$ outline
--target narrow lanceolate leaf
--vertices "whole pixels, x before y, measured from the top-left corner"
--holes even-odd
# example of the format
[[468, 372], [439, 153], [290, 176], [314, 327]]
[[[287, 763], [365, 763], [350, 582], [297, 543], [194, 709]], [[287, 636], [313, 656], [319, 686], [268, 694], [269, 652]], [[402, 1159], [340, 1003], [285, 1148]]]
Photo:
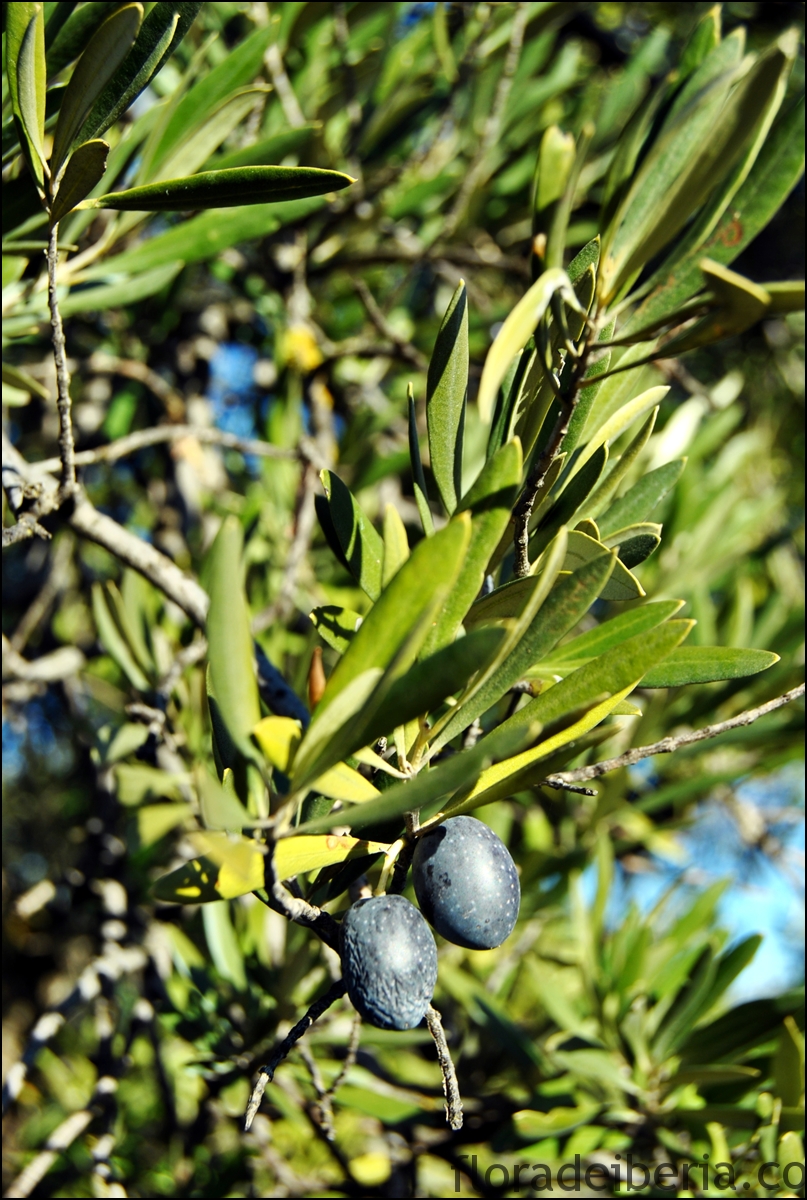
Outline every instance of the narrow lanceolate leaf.
[[[292, 785], [294, 789], [302, 788], [334, 763], [366, 743], [360, 740], [362, 726], [370, 717], [369, 698], [383, 674], [393, 667], [396, 675], [402, 675], [414, 661], [431, 627], [456, 580], [470, 540], [470, 517], [464, 514], [434, 536], [419, 543], [372, 608], [331, 676], [295, 760]], [[362, 718], [351, 725], [349, 743], [340, 741], [340, 731], [358, 715]]]
[[24, 391], [45, 400], [49, 400], [49, 392], [42, 384], [20, 368], [5, 362], [2, 365], [2, 382], [10, 386]]
[[515, 729], [538, 721], [544, 726], [552, 724], [590, 704], [604, 694], [615, 695], [638, 685], [652, 667], [667, 658], [684, 639], [695, 624], [692, 620], [669, 620], [653, 629], [644, 631], [625, 641], [618, 642], [585, 665], [580, 667], [554, 686], [542, 692], [506, 721], [500, 728]]
[[256, 754], [250, 736], [261, 715], [254, 665], [249, 613], [243, 585], [242, 551], [244, 534], [236, 517], [227, 517], [223, 523], [210, 552], [209, 583], [210, 605], [207, 621], [207, 630], [212, 688], [222, 718], [232, 739], [240, 751], [249, 758]]
[[375, 798], [380, 794], [377, 788], [359, 772], [344, 763], [338, 763], [311, 783], [311, 790], [332, 800], [337, 800], [353, 804], [362, 803]]
[[651, 669], [642, 681], [642, 686], [651, 688], [674, 687], [694, 683], [703, 683], [740, 678], [755, 674], [768, 668], [778, 661], [780, 656], [769, 651], [728, 647], [706, 646], [690, 646], [677, 650], [657, 668]]
[[268, 762], [285, 774], [289, 773], [297, 748], [302, 737], [302, 726], [300, 721], [288, 717], [270, 716], [260, 720], [252, 731], [255, 739]]
[[470, 512], [472, 520], [471, 540], [458, 580], [448, 597], [435, 626], [424, 647], [424, 653], [429, 654], [453, 641], [468, 610], [481, 589], [489, 562], [510, 520], [512, 506], [521, 482], [522, 460], [520, 443], [515, 439], [504, 446], [486, 464], [477, 480], [462, 502], [462, 510]]
[[207, 172], [181, 179], [167, 180], [85, 201], [80, 207], [144, 211], [186, 211], [276, 202], [317, 196], [340, 190], [354, 182], [353, 178], [340, 172], [315, 168], [274, 166], [270, 167], [249, 167]]
[[581, 510], [585, 515], [595, 519], [602, 512], [628, 473], [652, 434], [659, 408], [654, 408], [626, 449], [588, 498]]
[[[45, 32], [47, 75], [49, 80], [61, 72], [63, 68], [79, 56], [88, 43], [94, 32], [107, 17], [122, 5], [109, 0], [80, 6], [59, 3], [52, 6], [54, 11], [47, 23]], [[57, 11], [60, 17], [58, 30], [54, 26], [54, 16]], [[61, 10], [72, 10], [68, 11], [65, 18], [61, 20]]]
[[160, 69], [178, 43], [183, 39], [201, 7], [201, 3], [171, 3], [155, 4], [143, 22], [134, 46], [96, 100], [84, 124], [81, 136], [87, 139], [98, 137], [115, 122], [145, 88]]
[[537, 526], [531, 535], [529, 546], [531, 555], [537, 555], [541, 553], [560, 527], [571, 525], [575, 522], [579, 511], [598, 482], [605, 468], [608, 457], [608, 445], [601, 445], [591, 456], [580, 471], [573, 475], [557, 498], [539, 518]]
[[462, 454], [469, 363], [467, 295], [464, 281], [460, 281], [443, 318], [429, 365], [427, 380], [427, 420], [431, 468], [446, 510], [450, 515], [455, 511], [461, 490]]
[[[645, 593], [638, 580], [617, 556], [612, 569], [599, 594], [602, 599], [624, 602], [642, 597]], [[577, 530], [569, 532], [567, 553], [563, 569], [575, 571], [584, 563], [596, 560], [605, 548], [603, 544]]]
[[692, 106], [684, 106], [672, 126], [647, 156], [614, 223], [615, 231], [604, 259], [601, 275], [601, 297], [606, 302], [615, 296], [626, 281], [669, 242], [720, 181], [726, 177], [755, 137], [757, 123], [764, 118], [772, 100], [780, 94], [795, 53], [794, 40], [787, 35], [753, 63], [743, 62], [734, 72], [719, 78]]
[[255, 107], [258, 98], [266, 96], [267, 86], [239, 89], [215, 109], [206, 115], [181, 143], [174, 148], [156, 171], [152, 164], [144, 178], [150, 182], [186, 177], [199, 170], [239, 124]]
[[622, 330], [630, 332], [656, 320], [677, 308], [698, 290], [701, 281], [698, 263], [704, 255], [724, 264], [731, 263], [769, 222], [804, 172], [804, 98], [803, 94], [777, 122], [764, 141], [753, 167], [714, 228], [706, 238], [687, 238], [684, 247], [666, 260], [648, 282], [649, 294], [628, 320]]
[[432, 744], [432, 754], [490, 708], [518, 681], [522, 678], [533, 664], [546, 656], [569, 630], [574, 627], [601, 592], [615, 565], [616, 555], [604, 550], [600, 555], [557, 583], [544, 601], [529, 627], [501, 665], [492, 675], [469, 699], [460, 705]]
[[551, 677], [555, 673], [565, 675], [634, 638], [649, 632], [674, 616], [685, 603], [681, 599], [649, 603], [621, 614], [614, 618], [556, 648], [549, 658], [538, 664], [534, 670]]
[[646, 474], [602, 515], [597, 517], [601, 537], [609, 536], [614, 532], [636, 523], [646, 521], [657, 505], [675, 485], [683, 472], [687, 459], [681, 458], [673, 461]]
[[645, 561], [657, 548], [661, 541], [662, 526], [656, 523], [640, 522], [623, 528], [608, 536], [598, 539], [611, 548], [616, 548], [620, 562], [629, 570]]
[[51, 165], [52, 174], [56, 177], [71, 148], [81, 137], [82, 126], [96, 100], [133, 46], [143, 20], [143, 6], [139, 3], [132, 3], [120, 8], [105, 20], [93, 36], [75, 68], [63, 96], [55, 131]]
[[409, 449], [413, 476], [414, 495], [425, 535], [430, 537], [434, 532], [434, 524], [429, 504], [419, 445], [413, 389], [411, 383], [408, 386]]
[[83, 200], [102, 178], [106, 169], [109, 146], [105, 141], [98, 139], [83, 144], [77, 148], [70, 158], [63, 174], [51, 211], [51, 223], [56, 224], [82, 200]]
[[769, 302], [769, 311], [774, 312], [788, 312], [803, 311], [805, 306], [805, 280], [792, 280], [790, 281], [777, 281], [761, 285], [768, 296]]
[[409, 545], [405, 527], [397, 510], [393, 505], [388, 503], [385, 508], [383, 531], [384, 554], [382, 574], [382, 587], [386, 587], [391, 580], [409, 556]]
[[371, 743], [400, 725], [436, 709], [447, 697], [457, 695], [477, 672], [484, 670], [503, 643], [505, 632], [499, 629], [473, 631], [412, 666], [406, 674], [392, 685], [388, 693], [373, 710], [363, 734], [367, 742]]
[[553, 296], [559, 292], [566, 303], [576, 311], [579, 305], [566, 272], [557, 267], [543, 273], [522, 298], [504, 322], [489, 351], [483, 370], [478, 397], [479, 414], [482, 420], [489, 424], [492, 420], [498, 390], [514, 357], [533, 334], [539, 322], [545, 315]]
[[592, 434], [573, 469], [573, 473], [578, 473], [592, 455], [600, 446], [610, 444], [640, 416], [648, 410], [657, 406], [669, 391], [669, 386], [657, 386], [646, 390], [621, 407], [610, 417]]
[[[323, 469], [320, 475], [326, 495], [331, 529], [336, 538], [341, 557], [362, 588], [373, 600], [377, 600], [381, 592], [384, 554], [384, 543], [348, 489], [335, 473]], [[329, 531], [326, 527], [325, 532], [327, 538]]]
[[4, 8], [6, 27], [6, 66], [12, 111], [16, 120], [26, 159], [40, 188], [44, 181], [44, 151], [43, 147], [45, 114], [46, 80], [44, 38], [44, 20], [42, 4], [17, 3]]

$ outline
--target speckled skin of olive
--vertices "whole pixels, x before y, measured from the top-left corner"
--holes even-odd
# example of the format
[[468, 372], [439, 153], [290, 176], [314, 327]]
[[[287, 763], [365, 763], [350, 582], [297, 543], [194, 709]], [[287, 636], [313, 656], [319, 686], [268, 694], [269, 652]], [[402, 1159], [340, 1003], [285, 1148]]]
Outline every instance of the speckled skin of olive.
[[448, 820], [419, 838], [413, 860], [413, 883], [418, 902], [428, 921], [448, 941], [470, 949], [490, 949], [501, 945], [514, 929], [520, 907], [520, 887], [516, 867], [505, 845], [487, 825], [471, 816], [459, 816]]
[[340, 940], [343, 975], [351, 1002], [365, 1020], [382, 1029], [401, 1030], [413, 1028], [420, 1023], [430, 1003], [437, 977], [437, 952], [433, 936], [422, 914], [402, 895], [386, 895], [359, 900], [348, 911], [341, 925]]

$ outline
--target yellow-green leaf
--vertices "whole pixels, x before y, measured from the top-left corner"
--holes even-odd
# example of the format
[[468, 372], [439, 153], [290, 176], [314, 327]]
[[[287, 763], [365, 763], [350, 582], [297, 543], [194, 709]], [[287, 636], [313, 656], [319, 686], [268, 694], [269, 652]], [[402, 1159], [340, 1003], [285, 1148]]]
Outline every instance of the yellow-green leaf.
[[265, 882], [263, 849], [255, 840], [238, 835], [232, 835], [222, 832], [195, 832], [188, 837], [197, 852], [217, 865], [219, 869], [215, 885], [218, 899], [229, 899], [264, 887]]
[[276, 872], [279, 878], [285, 879], [340, 862], [373, 854], [386, 852], [389, 848], [386, 844], [372, 841], [365, 841], [345, 835], [326, 834], [322, 835], [303, 835], [280, 840], [275, 847], [274, 856]]
[[356, 770], [342, 762], [327, 771], [310, 785], [311, 790], [331, 799], [354, 803], [361, 803], [374, 798], [380, 794], [377, 788]]
[[215, 779], [203, 768], [198, 769], [196, 779], [199, 795], [202, 821], [206, 828], [216, 830], [238, 830], [255, 823], [236, 795], [232, 786], [233, 772], [229, 767], [225, 769], [222, 784]]
[[572, 475], [577, 474], [583, 466], [600, 446], [611, 443], [640, 416], [648, 410], [657, 406], [669, 391], [669, 386], [657, 386], [644, 391], [617, 410], [590, 438], [573, 468]]
[[137, 825], [140, 844], [144, 847], [148, 846], [157, 841], [192, 814], [193, 809], [190, 804], [167, 803], [163, 804], [150, 805], [139, 808], [137, 812]]
[[301, 721], [286, 717], [271, 716], [262, 719], [253, 729], [253, 735], [269, 763], [285, 774], [289, 773], [298, 746], [302, 736]]
[[382, 573], [382, 587], [386, 587], [393, 577], [409, 556], [409, 545], [405, 527], [399, 513], [394, 505], [388, 503], [385, 508], [383, 530], [384, 554]]
[[450, 515], [455, 511], [461, 490], [462, 455], [469, 363], [467, 295], [464, 281], [460, 280], [443, 317], [429, 365], [427, 381], [427, 420], [431, 468], [446, 510]]

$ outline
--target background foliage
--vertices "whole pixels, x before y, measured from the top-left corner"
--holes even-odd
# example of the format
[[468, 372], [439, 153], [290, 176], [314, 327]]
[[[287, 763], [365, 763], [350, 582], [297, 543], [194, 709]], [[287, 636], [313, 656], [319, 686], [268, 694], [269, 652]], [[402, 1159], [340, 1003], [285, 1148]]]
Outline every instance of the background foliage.
[[[362, 1029], [358, 1056], [333, 1098], [335, 1139], [329, 1138], [324, 1092], [344, 1065], [353, 1030], [347, 1004], [332, 1009], [278, 1073], [250, 1135], [239, 1133], [252, 1073], [339, 966], [325, 946], [251, 897], [184, 908], [155, 900], [154, 882], [199, 850], [188, 839], [206, 786], [196, 768], [210, 759], [210, 720], [199, 644], [183, 612], [109, 553], [55, 520], [53, 542], [23, 542], [4, 553], [4, 641], [5, 911], [4, 1053], [12, 1063], [28, 1048], [30, 1069], [8, 1118], [5, 1171], [13, 1180], [72, 1114], [87, 1113], [34, 1195], [451, 1194], [461, 1154], [476, 1154], [477, 1176], [457, 1175], [465, 1194], [497, 1194], [495, 1163], [613, 1163], [629, 1151], [646, 1164], [735, 1160], [738, 1186], [761, 1196], [757, 1163], [803, 1161], [803, 1051], [798, 997], [757, 987], [754, 1002], [732, 1007], [730, 987], [756, 950], [756, 939], [731, 944], [717, 917], [723, 884], [702, 885], [709, 863], [689, 867], [651, 911], [631, 902], [632, 882], [677, 861], [699, 806], [708, 800], [735, 823], [747, 875], [769, 862], [787, 871], [788, 802], [753, 803], [745, 784], [773, 779], [801, 754], [799, 713], [790, 706], [748, 728], [600, 780], [597, 797], [530, 789], [477, 811], [509, 845], [520, 867], [524, 906], [515, 934], [499, 951], [480, 953], [442, 944], [436, 1001], [448, 1029], [468, 1115], [461, 1135], [445, 1129], [440, 1075], [428, 1033]], [[290, 450], [309, 443], [385, 533], [391, 504], [414, 545], [422, 526], [410, 461], [407, 387], [411, 380], [424, 444], [428, 362], [451, 294], [466, 279], [471, 398], [493, 337], [531, 283], [532, 181], [545, 130], [595, 130], [564, 237], [565, 263], [595, 235], [615, 141], [679, 57], [705, 5], [208, 4], [134, 107], [111, 127], [106, 191], [147, 184], [174, 153], [172, 174], [279, 163], [346, 171], [359, 181], [346, 193], [184, 215], [82, 210], [62, 220], [59, 241], [79, 247], [65, 267], [67, 334], [79, 451], [166, 423], [189, 424]], [[795, 686], [803, 670], [803, 315], [771, 314], [729, 339], [647, 368], [640, 387], [670, 384], [635, 475], [687, 458], [686, 469], [652, 515], [664, 528], [662, 547], [635, 571], [650, 600], [684, 599], [696, 644], [775, 650], [781, 661], [750, 678], [634, 693], [641, 712], [609, 726], [596, 758], [733, 715]], [[306, 614], [326, 604], [365, 614], [369, 598], [334, 556], [315, 519], [313, 462], [237, 451], [190, 434], [82, 469], [91, 502], [216, 590], [209, 550], [221, 526], [244, 535], [247, 597], [258, 644], [303, 702], [318, 633]], [[3, 222], [19, 249], [3, 256], [10, 363], [37, 385], [4, 373], [4, 426], [29, 462], [55, 454], [55, 391], [38, 260], [18, 243], [44, 237], [9, 122], [3, 129], [8, 195]], [[743, 250], [732, 269], [765, 283], [801, 272], [803, 183], [770, 227]], [[800, 17], [789, 6], [725, 5], [723, 37], [741, 25], [758, 51]], [[479, 469], [487, 435], [471, 403], [465, 428], [464, 481]], [[804, 80], [800, 50], [781, 112], [790, 114]], [[75, 653], [49, 676], [35, 665], [66, 646]], [[700, 1165], [680, 1196], [714, 1189]], [[599, 599], [589, 624], [623, 610]], [[426, 472], [432, 501], [449, 485]], [[543, 196], [547, 229], [558, 196]], [[324, 647], [327, 676], [338, 655]]]

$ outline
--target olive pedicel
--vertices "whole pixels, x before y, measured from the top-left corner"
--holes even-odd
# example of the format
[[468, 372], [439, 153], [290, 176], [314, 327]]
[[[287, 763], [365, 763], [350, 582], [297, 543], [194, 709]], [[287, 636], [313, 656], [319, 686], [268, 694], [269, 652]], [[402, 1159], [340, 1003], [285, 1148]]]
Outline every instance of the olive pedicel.
[[471, 816], [459, 816], [447, 820], [418, 839], [413, 861], [414, 888], [421, 910], [433, 927], [447, 940], [469, 949], [490, 949], [500, 946], [513, 930], [518, 916], [520, 901], [520, 887], [516, 867], [505, 845], [487, 825]]
[[393, 894], [359, 900], [348, 910], [341, 925], [340, 940], [343, 975], [351, 1002], [365, 1020], [382, 1029], [401, 1030], [413, 1028], [421, 1022], [431, 1001], [437, 977], [437, 953], [433, 935], [422, 915], [404, 896]]

